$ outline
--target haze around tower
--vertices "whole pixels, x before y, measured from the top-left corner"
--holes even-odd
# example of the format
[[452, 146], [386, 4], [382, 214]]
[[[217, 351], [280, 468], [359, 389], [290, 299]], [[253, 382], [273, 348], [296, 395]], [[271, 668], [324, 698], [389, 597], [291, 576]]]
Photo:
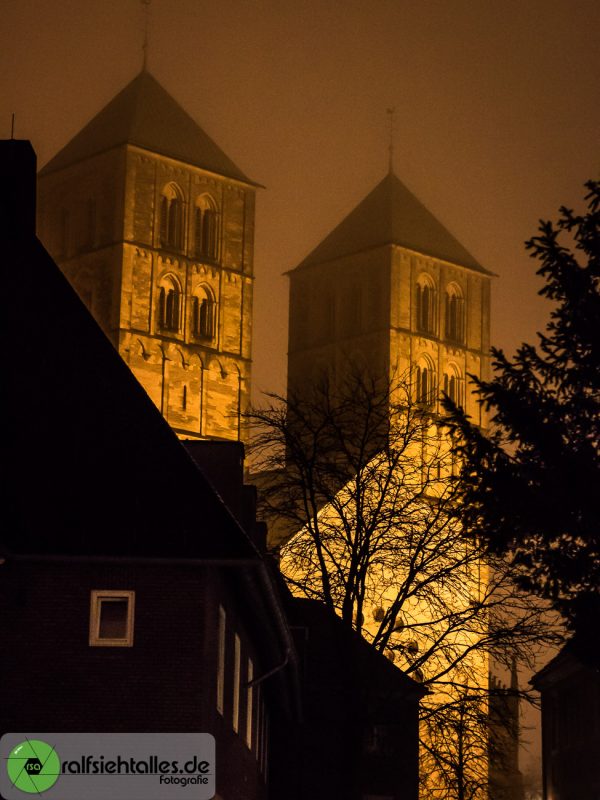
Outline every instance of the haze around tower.
[[[147, 65], [172, 94], [242, 168], [267, 187], [258, 200], [257, 221], [254, 389], [284, 389], [287, 336], [287, 284], [281, 273], [297, 265], [384, 176], [388, 166], [389, 130], [386, 108], [395, 107], [394, 171], [420, 200], [485, 267], [497, 273], [492, 312], [492, 342], [511, 350], [544, 326], [548, 308], [535, 294], [540, 285], [521, 243], [535, 232], [539, 217], [552, 217], [560, 204], [578, 203], [582, 182], [600, 170], [600, 60], [596, 44], [600, 36], [600, 6], [590, 0], [576, 4], [561, 1], [472, 5], [464, 1], [421, 4], [383, 0], [375, 4], [326, 2], [244, 4], [228, 0], [217, 6], [184, 0], [174, 3], [152, 0]], [[0, 123], [10, 135], [11, 113], [16, 112], [15, 135], [32, 139], [42, 165], [139, 71], [142, 62], [143, 14], [138, 0], [93, 2], [24, 0], [5, 4], [0, 39]]]

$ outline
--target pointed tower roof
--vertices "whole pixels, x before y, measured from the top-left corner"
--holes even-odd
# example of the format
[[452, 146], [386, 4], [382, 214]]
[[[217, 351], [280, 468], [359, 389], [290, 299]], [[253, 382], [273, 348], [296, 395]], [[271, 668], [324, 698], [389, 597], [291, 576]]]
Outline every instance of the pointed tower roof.
[[258, 185], [247, 177], [160, 84], [150, 73], [144, 70], [121, 91], [40, 171], [42, 175], [58, 170], [119, 145], [132, 144], [157, 153], [251, 185]]
[[300, 263], [296, 269], [325, 262], [384, 245], [396, 244], [420, 253], [457, 264], [487, 275], [493, 274], [484, 268], [427, 209], [391, 171], [328, 236]]
[[[197, 558], [258, 558], [254, 545], [189, 454], [32, 231], [4, 227], [3, 248], [11, 268], [5, 274], [0, 332], [6, 342], [11, 331], [19, 327], [18, 357], [9, 359], [2, 377], [10, 390], [3, 393], [3, 411], [0, 432], [3, 448], [0, 479], [4, 492], [3, 519], [9, 521], [0, 533], [0, 548], [19, 553]], [[0, 148], [0, 175], [23, 175], [17, 194], [6, 194], [7, 219], [16, 219], [24, 209], [34, 209], [35, 181], [27, 178], [35, 173], [35, 154], [28, 142], [2, 142]], [[32, 195], [24, 202], [23, 191]]]

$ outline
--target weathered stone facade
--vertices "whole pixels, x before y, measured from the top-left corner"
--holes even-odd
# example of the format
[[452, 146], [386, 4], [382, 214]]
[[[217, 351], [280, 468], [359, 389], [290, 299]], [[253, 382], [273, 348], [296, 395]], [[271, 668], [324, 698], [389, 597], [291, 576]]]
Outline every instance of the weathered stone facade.
[[[481, 409], [466, 386], [469, 374], [486, 377], [489, 371], [491, 273], [478, 265], [391, 174], [290, 274], [290, 319], [288, 373], [288, 386], [298, 391], [310, 380], [326, 373], [334, 381], [340, 380], [350, 364], [368, 367], [376, 375], [390, 375], [392, 381], [411, 374], [416, 384], [418, 367], [428, 369], [429, 404], [435, 409], [441, 389], [452, 395], [482, 424]], [[430, 293], [425, 301], [421, 289], [426, 285]]]
[[[255, 185], [233, 168], [219, 175], [219, 160], [209, 153], [209, 169], [197, 165], [206, 162], [201, 151], [191, 164], [174, 130], [174, 145], [168, 150], [179, 158], [153, 151], [151, 138], [140, 146], [135, 133], [99, 152], [91, 152], [65, 165], [76, 138], [41, 173], [39, 181], [38, 232], [43, 242], [167, 421], [182, 438], [241, 438], [241, 418], [250, 398]], [[173, 103], [162, 116], [185, 114], [149, 76], [141, 75], [137, 94], [159, 114], [161, 104]], [[88, 129], [106, 128], [109, 105], [79, 136], [93, 140]]]

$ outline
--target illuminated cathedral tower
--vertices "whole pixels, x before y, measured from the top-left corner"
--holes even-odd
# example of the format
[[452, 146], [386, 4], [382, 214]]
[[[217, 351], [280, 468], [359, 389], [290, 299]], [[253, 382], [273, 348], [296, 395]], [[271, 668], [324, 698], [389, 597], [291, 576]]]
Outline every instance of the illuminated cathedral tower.
[[464, 386], [468, 373], [486, 377], [489, 367], [490, 284], [491, 276], [396, 177], [392, 170], [363, 200], [290, 274], [290, 322], [288, 368], [288, 389], [300, 392], [307, 381], [325, 374], [338, 381], [351, 363], [364, 366], [381, 375], [404, 375], [411, 369], [417, 399], [435, 407], [442, 388], [479, 421], [481, 410]]
[[127, 86], [42, 169], [39, 178], [38, 234], [114, 345], [177, 434], [185, 438], [241, 438], [241, 417], [249, 400], [251, 371], [254, 211], [256, 187], [145, 69]]

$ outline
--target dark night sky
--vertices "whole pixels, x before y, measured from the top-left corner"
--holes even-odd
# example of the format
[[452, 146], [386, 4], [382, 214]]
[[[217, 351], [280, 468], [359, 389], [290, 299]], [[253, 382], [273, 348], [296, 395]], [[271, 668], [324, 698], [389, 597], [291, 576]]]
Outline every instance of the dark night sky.
[[[395, 166], [398, 176], [485, 266], [496, 273], [492, 323], [493, 342], [510, 350], [544, 326], [548, 304], [536, 297], [535, 263], [525, 253], [521, 243], [535, 231], [539, 217], [554, 217], [560, 204], [578, 204], [584, 180], [600, 173], [600, 4], [595, 0], [457, 1], [349, 0], [256, 1], [152, 0], [149, 67], [158, 79], [246, 173], [267, 187], [259, 196], [257, 217], [254, 379], [256, 389], [284, 389], [287, 334], [287, 281], [280, 274], [295, 265], [383, 176], [387, 166], [388, 129], [385, 108], [396, 106]], [[16, 112], [16, 137], [31, 138], [42, 165], [137, 73], [141, 65], [142, 11], [138, 0], [3, 0], [0, 36], [0, 136], [10, 136], [10, 112]]]
[[[536, 296], [535, 264], [523, 250], [523, 241], [535, 232], [539, 217], [554, 217], [560, 204], [578, 204], [585, 179], [600, 176], [600, 3], [596, 0], [412, 0], [258, 0], [254, 1], [152, 0], [149, 66], [156, 77], [247, 174], [268, 188], [259, 195], [257, 217], [254, 388], [284, 390], [287, 335], [287, 282], [281, 273], [297, 264], [382, 178], [387, 168], [388, 129], [385, 108], [396, 106], [395, 166], [398, 175], [484, 266], [497, 273], [492, 314], [492, 341], [510, 351], [544, 326], [549, 305]], [[9, 137], [11, 113], [16, 112], [16, 137], [32, 139], [41, 166], [140, 70], [143, 26], [140, 0], [3, 0], [0, 21], [0, 137]]]

